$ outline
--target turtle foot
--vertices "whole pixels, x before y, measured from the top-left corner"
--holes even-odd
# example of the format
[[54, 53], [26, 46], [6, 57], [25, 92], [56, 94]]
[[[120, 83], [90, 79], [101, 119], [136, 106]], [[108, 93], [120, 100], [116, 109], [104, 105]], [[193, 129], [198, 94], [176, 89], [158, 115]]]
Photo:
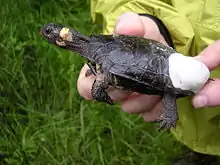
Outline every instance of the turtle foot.
[[105, 80], [104, 82], [101, 78], [101, 81], [100, 79], [96, 79], [93, 84], [92, 89], [92, 97], [96, 100], [100, 102], [104, 102], [111, 105], [113, 104], [113, 100], [110, 97], [105, 90], [107, 89], [108, 85]]
[[175, 95], [169, 94], [165, 94], [163, 98], [163, 109], [161, 114], [158, 119], [158, 120], [160, 123], [159, 131], [163, 129], [166, 129], [168, 133], [169, 132], [170, 132], [171, 127], [176, 128], [177, 121], [178, 119], [178, 115], [177, 108], [176, 99]]
[[113, 100], [110, 98], [106, 92], [107, 91], [101, 90], [97, 90], [96, 92], [98, 93], [93, 93], [93, 98], [98, 101], [100, 102], [104, 102], [111, 105], [113, 104]]
[[176, 128], [177, 119], [173, 118], [165, 117], [162, 113], [158, 120], [160, 124], [159, 131], [163, 130], [161, 129], [166, 129], [167, 132], [170, 132], [170, 129], [173, 128], [171, 127]]

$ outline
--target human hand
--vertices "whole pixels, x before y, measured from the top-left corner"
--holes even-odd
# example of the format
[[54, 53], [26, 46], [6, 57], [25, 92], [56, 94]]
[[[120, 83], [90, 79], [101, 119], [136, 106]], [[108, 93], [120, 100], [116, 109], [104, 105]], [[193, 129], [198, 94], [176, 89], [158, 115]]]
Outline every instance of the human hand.
[[[194, 96], [192, 100], [192, 104], [197, 108], [204, 107], [209, 107], [220, 106], [220, 79], [213, 79], [216, 81], [209, 81], [199, 93]], [[217, 41], [210, 45], [205, 49], [197, 56], [195, 57], [205, 63], [210, 70], [213, 70], [220, 66], [220, 40]]]
[[[108, 91], [109, 96], [115, 101], [121, 102], [121, 106], [123, 110], [129, 113], [140, 113], [143, 117], [145, 121], [155, 121], [159, 114], [161, 109], [162, 109], [162, 105], [161, 100], [159, 96], [146, 95], [122, 91], [111, 87]], [[142, 36], [151, 39], [156, 40], [166, 45], [167, 45], [162, 35], [161, 35], [157, 26], [150, 18], [144, 16], [140, 16], [134, 13], [129, 12], [121, 15], [118, 19], [116, 23], [115, 29], [113, 33], [120, 34], [131, 35]], [[92, 100], [91, 91], [92, 85], [96, 76], [85, 77], [85, 72], [87, 71], [88, 67], [86, 64], [82, 69], [78, 79], [78, 85], [77, 83], [78, 90], [80, 95], [86, 99]]]

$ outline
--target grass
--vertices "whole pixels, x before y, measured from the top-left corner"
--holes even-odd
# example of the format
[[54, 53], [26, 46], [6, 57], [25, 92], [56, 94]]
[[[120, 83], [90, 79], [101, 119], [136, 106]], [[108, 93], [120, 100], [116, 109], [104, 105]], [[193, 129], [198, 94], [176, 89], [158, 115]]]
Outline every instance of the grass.
[[1, 25], [0, 36], [1, 40], [0, 45], [0, 113], [1, 130], [0, 140], [1, 164], [7, 165], [169, 165], [172, 158], [181, 154], [181, 147], [170, 134], [160, 132], [156, 132], [156, 126], [152, 124], [146, 123], [137, 115], [130, 115], [121, 111], [119, 105], [109, 106], [102, 103], [94, 103], [91, 101], [86, 101], [79, 96], [76, 87], [77, 78], [84, 61], [81, 57], [77, 56], [73, 53], [60, 49], [43, 41], [39, 35], [39, 30], [42, 25], [49, 22], [56, 22], [69, 25], [86, 34], [100, 31], [100, 26], [92, 23], [90, 18], [89, 5], [89, 0], [37, 0], [9, 0], [5, 1], [0, 1], [0, 19]]

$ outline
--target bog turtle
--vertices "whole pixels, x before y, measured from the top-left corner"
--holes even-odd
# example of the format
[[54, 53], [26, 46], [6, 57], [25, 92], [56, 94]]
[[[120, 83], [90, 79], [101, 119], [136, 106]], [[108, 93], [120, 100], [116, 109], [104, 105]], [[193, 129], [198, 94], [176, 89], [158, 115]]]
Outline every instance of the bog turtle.
[[177, 104], [176, 100], [181, 97], [192, 96], [200, 90], [209, 79], [210, 73], [209, 69], [201, 62], [192, 57], [182, 55], [170, 47], [153, 40], [137, 36], [121, 35], [113, 35], [93, 34], [90, 36], [86, 36], [70, 27], [56, 24], [54, 23], [50, 23], [43, 26], [40, 33], [48, 42], [68, 50], [75, 52], [88, 60], [88, 65], [90, 69], [87, 71], [86, 76], [92, 74], [97, 75], [91, 90], [92, 95], [95, 100], [111, 104], [113, 103], [112, 99], [107, 94], [106, 90], [110, 85], [119, 89], [151, 95], [158, 95], [162, 97], [163, 109], [156, 122], [160, 122], [160, 129], [164, 128], [169, 131], [171, 127], [175, 128], [178, 118]]

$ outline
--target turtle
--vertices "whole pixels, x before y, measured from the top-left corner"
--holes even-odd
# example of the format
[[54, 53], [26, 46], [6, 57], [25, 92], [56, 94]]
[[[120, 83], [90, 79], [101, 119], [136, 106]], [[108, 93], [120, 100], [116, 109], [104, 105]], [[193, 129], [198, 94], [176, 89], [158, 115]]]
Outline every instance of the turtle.
[[43, 25], [40, 31], [41, 36], [48, 42], [61, 48], [72, 51], [88, 60], [89, 69], [86, 73], [86, 76], [95, 75], [95, 80], [92, 86], [91, 93], [93, 97], [96, 101], [103, 102], [109, 104], [114, 104], [113, 100], [111, 99], [106, 90], [111, 86], [118, 89], [149, 95], [157, 95], [161, 97], [163, 106], [161, 113], [154, 122], [160, 122], [159, 130], [164, 129], [168, 131], [172, 128], [176, 128], [178, 119], [177, 98], [188, 97], [195, 95], [210, 79], [210, 72], [205, 64], [190, 56], [186, 56], [178, 52], [173, 48], [152, 39], [148, 39], [140, 36], [111, 34], [92, 34], [89, 36], [85, 35], [74, 29], [68, 26], [54, 23], [48, 23]]

